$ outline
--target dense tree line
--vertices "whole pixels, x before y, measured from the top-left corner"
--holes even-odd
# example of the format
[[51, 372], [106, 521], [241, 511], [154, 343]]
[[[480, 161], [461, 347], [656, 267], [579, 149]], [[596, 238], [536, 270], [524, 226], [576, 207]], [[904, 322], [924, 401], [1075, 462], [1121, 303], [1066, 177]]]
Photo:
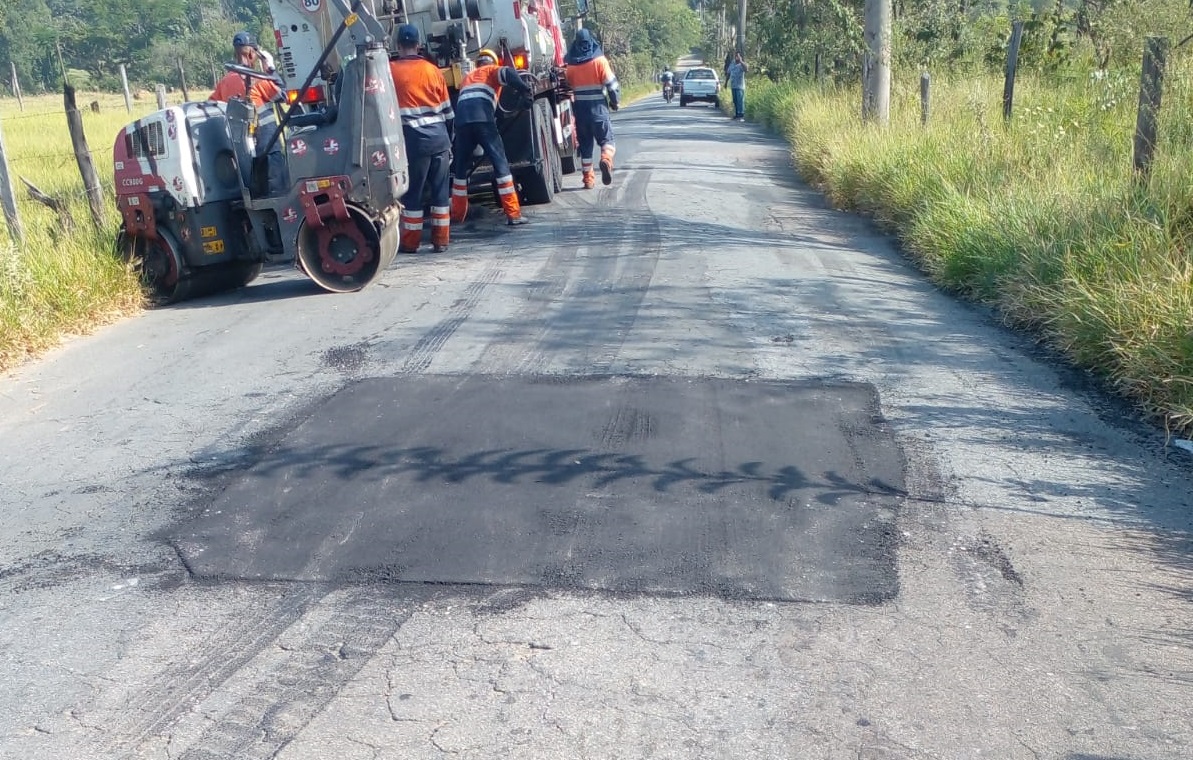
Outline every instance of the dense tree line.
[[[956, 72], [992, 70], [1004, 65], [1012, 19], [1024, 21], [1025, 35], [1020, 53], [1020, 68], [1049, 72], [1084, 72], [1139, 65], [1143, 38], [1150, 35], [1168, 36], [1174, 45], [1193, 31], [1192, 0], [892, 0], [894, 62], [897, 67]], [[858, 78], [864, 49], [863, 30], [865, 0], [747, 0], [747, 55], [755, 64], [755, 71], [777, 78], [817, 76], [848, 81]], [[693, 0], [705, 15], [705, 44], [710, 50], [731, 50], [738, 12], [738, 0]]]
[[135, 81], [173, 83], [178, 80], [177, 67], [179, 59], [194, 77], [193, 81], [206, 83], [211, 77], [211, 68], [230, 58], [229, 41], [237, 29], [246, 28], [257, 33], [268, 29], [265, 0], [2, 0], [0, 14], [0, 78], [7, 80], [14, 62], [24, 91], [54, 90], [60, 86], [63, 68], [89, 86], [110, 89], [119, 88], [119, 68], [122, 63]]
[[[247, 29], [269, 41], [271, 25], [266, 0], [0, 0], [0, 81], [7, 81], [14, 62], [24, 92], [56, 90], [61, 86], [63, 68], [68, 71], [73, 84], [112, 90], [120, 88], [119, 70], [122, 63], [135, 83], [178, 84], [178, 61], [186, 68], [189, 83], [197, 90], [209, 85], [213, 69], [230, 58], [229, 40], [238, 29]], [[648, 78], [700, 42], [700, 21], [686, 0], [595, 0], [586, 23], [596, 30], [621, 76], [629, 81]], [[559, 10], [567, 17], [575, 12], [574, 0], [563, 0]]]
[[[585, 24], [596, 33], [620, 78], [629, 82], [653, 81], [656, 75], [666, 69], [674, 66], [678, 58], [687, 54], [701, 43], [701, 18], [686, 0], [595, 0]], [[560, 10], [567, 11], [571, 4], [565, 0]]]

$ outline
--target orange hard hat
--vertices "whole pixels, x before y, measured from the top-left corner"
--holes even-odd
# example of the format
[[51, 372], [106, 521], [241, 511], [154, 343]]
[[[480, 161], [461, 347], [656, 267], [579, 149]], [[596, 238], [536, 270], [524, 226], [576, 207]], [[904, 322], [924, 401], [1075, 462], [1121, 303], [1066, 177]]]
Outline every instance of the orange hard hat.
[[496, 53], [489, 49], [481, 49], [477, 55], [477, 63], [480, 64], [483, 58], [489, 58], [495, 65], [499, 59]]

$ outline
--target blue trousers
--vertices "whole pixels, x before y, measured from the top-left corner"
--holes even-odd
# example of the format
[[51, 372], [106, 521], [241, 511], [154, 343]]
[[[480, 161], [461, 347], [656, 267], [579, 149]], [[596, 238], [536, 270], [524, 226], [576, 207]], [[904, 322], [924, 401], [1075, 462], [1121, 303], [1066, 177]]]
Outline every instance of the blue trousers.
[[450, 198], [449, 165], [449, 150], [430, 155], [408, 155], [409, 187], [401, 201], [404, 208], [423, 210], [424, 189], [431, 207], [448, 207]]
[[511, 171], [495, 121], [460, 124], [455, 123], [455, 136], [453, 150], [454, 156], [453, 177], [458, 180], [467, 180], [473, 167], [473, 152], [479, 144], [493, 166], [494, 177], [499, 178], [511, 175]]
[[594, 143], [602, 149], [607, 145], [614, 143], [612, 126], [608, 110], [603, 105], [587, 110], [580, 107], [575, 108], [575, 122], [579, 153], [582, 159], [591, 162], [594, 154]]
[[744, 118], [745, 100], [745, 88], [732, 88], [732, 95], [734, 106], [734, 116]]

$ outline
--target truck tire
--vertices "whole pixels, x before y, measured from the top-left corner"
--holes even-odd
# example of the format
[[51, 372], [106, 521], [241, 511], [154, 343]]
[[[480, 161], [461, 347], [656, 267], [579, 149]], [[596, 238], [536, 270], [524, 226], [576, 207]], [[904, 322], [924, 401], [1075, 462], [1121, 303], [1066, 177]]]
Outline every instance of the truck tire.
[[680, 100], [680, 105], [681, 107], [685, 107], [687, 106], [689, 101], [686, 97], [681, 95]]
[[549, 116], [549, 107], [545, 100], [538, 100], [532, 110], [534, 149], [534, 155], [542, 157], [537, 166], [521, 170], [519, 179], [522, 189], [523, 202], [528, 205], [546, 204], [552, 202], [556, 191], [562, 183], [561, 178], [560, 156], [553, 139], [553, 133]]

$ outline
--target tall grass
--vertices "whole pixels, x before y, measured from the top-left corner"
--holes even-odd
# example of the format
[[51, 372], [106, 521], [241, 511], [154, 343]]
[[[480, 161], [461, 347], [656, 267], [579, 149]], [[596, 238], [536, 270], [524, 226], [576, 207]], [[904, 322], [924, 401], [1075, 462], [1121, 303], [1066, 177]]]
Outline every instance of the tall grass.
[[822, 187], [835, 204], [867, 213], [900, 239], [905, 250], [940, 286], [997, 307], [1010, 323], [1033, 331], [1076, 364], [1099, 373], [1142, 409], [1178, 431], [1193, 432], [1193, 187], [1193, 73], [1185, 61], [1170, 67], [1161, 115], [1161, 135], [1150, 183], [1137, 183], [1131, 167], [1138, 83], [1127, 75], [1098, 76], [1061, 82], [1022, 78], [1016, 84], [1014, 117], [1005, 125], [1001, 114], [1002, 80], [993, 78], [933, 81], [930, 122], [921, 126], [917, 75], [895, 85], [889, 127], [864, 126], [860, 121], [860, 91], [752, 82], [748, 96], [748, 114], [784, 133], [792, 142], [796, 164], [805, 178]]
[[[0, 120], [11, 174], [19, 200], [18, 211], [24, 231], [24, 243], [14, 245], [0, 219], [0, 371], [8, 370], [58, 343], [65, 334], [82, 333], [142, 308], [143, 298], [137, 276], [113, 255], [119, 220], [112, 193], [112, 146], [116, 133], [126, 123], [157, 108], [155, 103], [136, 103], [132, 116], [126, 112], [122, 96], [78, 94], [77, 99], [83, 111], [84, 127], [106, 198], [107, 220], [101, 229], [94, 228], [72, 148], [60, 94], [25, 98], [23, 112], [15, 100], [0, 100]], [[20, 178], [25, 178], [48, 194], [68, 201], [73, 228], [44, 206], [29, 199]], [[86, 107], [93, 101], [101, 103], [98, 115]]]

